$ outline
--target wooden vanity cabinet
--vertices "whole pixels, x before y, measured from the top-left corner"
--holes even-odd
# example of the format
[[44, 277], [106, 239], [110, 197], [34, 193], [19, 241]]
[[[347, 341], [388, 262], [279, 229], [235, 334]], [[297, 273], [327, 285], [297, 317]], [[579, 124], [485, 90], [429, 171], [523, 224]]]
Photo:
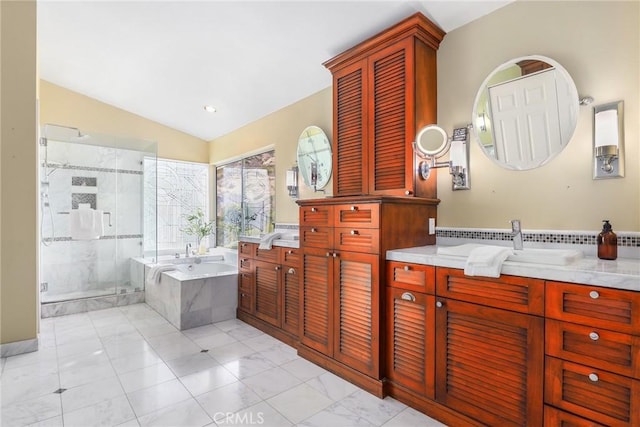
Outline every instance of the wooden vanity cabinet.
[[[640, 426], [640, 292], [556, 282], [547, 282], [546, 299], [546, 333], [545, 402], [548, 406], [544, 411], [582, 420], [575, 425]], [[554, 421], [551, 425], [564, 425]]]
[[432, 174], [429, 180], [418, 179], [416, 172], [417, 162], [412, 146], [417, 130], [423, 126], [436, 122], [436, 52], [445, 33], [421, 14], [418, 13], [324, 63], [333, 75], [334, 118], [333, 195], [338, 196], [368, 194], [414, 196], [429, 198], [436, 198], [436, 174]]

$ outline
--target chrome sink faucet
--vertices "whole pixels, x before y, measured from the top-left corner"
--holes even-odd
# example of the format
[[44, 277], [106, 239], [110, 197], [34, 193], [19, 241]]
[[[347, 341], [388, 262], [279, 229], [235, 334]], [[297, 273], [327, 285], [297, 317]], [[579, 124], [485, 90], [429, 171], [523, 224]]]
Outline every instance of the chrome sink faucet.
[[512, 235], [514, 250], [523, 250], [523, 240], [520, 220], [516, 219], [511, 220], [512, 231]]
[[189, 253], [191, 247], [191, 243], [187, 243], [186, 245], [185, 252], [185, 258], [188, 258], [190, 254]]

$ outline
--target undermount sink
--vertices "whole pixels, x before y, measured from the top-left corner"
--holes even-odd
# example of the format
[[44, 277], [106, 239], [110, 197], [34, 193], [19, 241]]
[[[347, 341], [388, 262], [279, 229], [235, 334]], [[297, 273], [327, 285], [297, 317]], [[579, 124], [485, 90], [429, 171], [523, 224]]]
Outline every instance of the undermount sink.
[[[571, 249], [548, 249], [526, 248], [522, 250], [512, 250], [512, 254], [507, 257], [507, 261], [553, 265], [568, 265], [583, 257], [582, 251]], [[469, 244], [464, 244], [459, 246], [441, 247], [438, 248], [438, 254], [441, 255], [463, 257], [468, 257], [472, 250], [478, 248], [493, 245]]]

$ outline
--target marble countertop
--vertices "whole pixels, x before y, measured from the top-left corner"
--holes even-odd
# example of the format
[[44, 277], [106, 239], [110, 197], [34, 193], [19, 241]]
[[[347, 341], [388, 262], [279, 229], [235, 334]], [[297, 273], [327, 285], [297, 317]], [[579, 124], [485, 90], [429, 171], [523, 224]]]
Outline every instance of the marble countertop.
[[[511, 275], [598, 286], [629, 290], [640, 291], [640, 260], [620, 258], [613, 261], [601, 260], [595, 257], [586, 257], [564, 266], [505, 261], [502, 267], [501, 274]], [[466, 261], [465, 257], [438, 255], [437, 251], [438, 245], [425, 246], [387, 251], [386, 260], [453, 268], [464, 269]]]

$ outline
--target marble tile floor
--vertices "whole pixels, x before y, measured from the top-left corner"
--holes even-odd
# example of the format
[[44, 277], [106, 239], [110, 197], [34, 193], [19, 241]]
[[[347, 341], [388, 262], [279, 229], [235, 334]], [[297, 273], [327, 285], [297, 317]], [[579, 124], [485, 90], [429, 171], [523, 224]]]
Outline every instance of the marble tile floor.
[[78, 314], [41, 319], [40, 351], [1, 359], [0, 392], [0, 423], [3, 427], [24, 426], [203, 426], [287, 426], [324, 427], [373, 426], [396, 427], [438, 426], [442, 424], [391, 398], [379, 399], [319, 367], [297, 356], [295, 349], [236, 319], [180, 332], [145, 303]]

